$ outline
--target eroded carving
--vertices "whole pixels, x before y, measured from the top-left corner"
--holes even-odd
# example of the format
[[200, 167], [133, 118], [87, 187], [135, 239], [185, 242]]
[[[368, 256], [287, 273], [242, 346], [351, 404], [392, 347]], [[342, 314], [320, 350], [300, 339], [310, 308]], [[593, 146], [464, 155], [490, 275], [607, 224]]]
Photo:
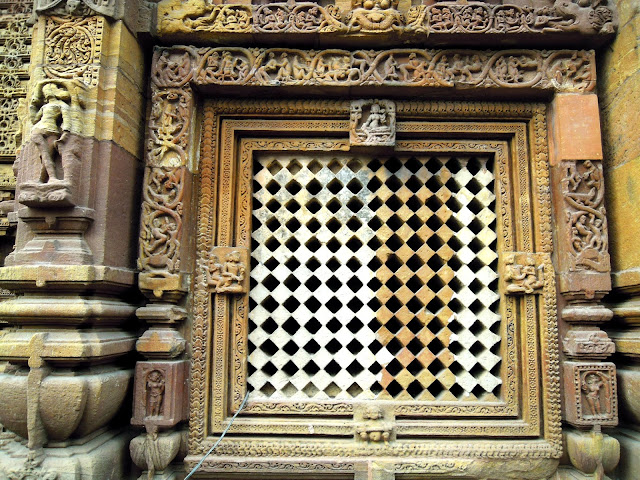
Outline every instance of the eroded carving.
[[93, 14], [98, 14], [113, 18], [120, 18], [123, 5], [121, 1], [117, 0], [34, 0], [34, 9], [38, 14], [55, 15], [68, 15], [85, 16]]
[[611, 363], [591, 363], [565, 362], [564, 369], [564, 375], [565, 391], [567, 395], [566, 412], [566, 418], [568, 422], [576, 426], [606, 425], [612, 426], [617, 424], [617, 395], [615, 365]]
[[[498, 35], [543, 34], [573, 32], [585, 35], [605, 35], [613, 33], [616, 27], [614, 11], [607, 0], [556, 0], [552, 6], [525, 6], [518, 2], [493, 5], [478, 1], [459, 3], [448, 2], [431, 5], [415, 5], [403, 14], [398, 10], [398, 0], [356, 0], [351, 11], [341, 14], [334, 5], [324, 7], [312, 2], [269, 2], [264, 5], [218, 5], [213, 2], [204, 2], [194, 11], [193, 4], [186, 7], [169, 3], [160, 6], [160, 32], [165, 35], [194, 31], [212, 33], [324, 33], [329, 32], [347, 35], [360, 35], [396, 32], [406, 37], [418, 37], [434, 35], [454, 35], [487, 34]], [[162, 16], [163, 8], [172, 9], [172, 16]]]
[[75, 204], [74, 196], [76, 192], [81, 158], [81, 142], [83, 107], [81, 96], [82, 88], [77, 84], [67, 81], [44, 81], [36, 84], [30, 106], [30, 113], [33, 124], [29, 142], [32, 147], [23, 150], [18, 161], [23, 172], [18, 201], [29, 206], [70, 206]]
[[385, 414], [380, 406], [370, 405], [365, 408], [363, 412], [356, 412], [356, 419], [360, 420], [355, 429], [356, 438], [362, 441], [376, 443], [384, 442], [386, 444], [391, 440], [394, 435], [394, 426], [393, 421], [385, 418]]
[[149, 432], [150, 426], [172, 427], [186, 418], [185, 397], [187, 376], [186, 361], [159, 361], [143, 361], [136, 364], [133, 416], [131, 422], [135, 425], [144, 425]]
[[541, 293], [544, 286], [544, 263], [537, 264], [535, 255], [508, 253], [504, 261], [504, 280], [506, 283], [506, 292], [510, 294], [526, 294]]
[[583, 161], [563, 162], [563, 169], [564, 173], [561, 184], [566, 210], [566, 220], [568, 227], [571, 263], [570, 270], [593, 270], [599, 272], [607, 272], [610, 268], [606, 212], [604, 204], [604, 183], [601, 163], [588, 160]]
[[359, 32], [363, 33], [382, 32], [387, 32], [404, 27], [402, 14], [397, 10], [398, 0], [357, 0], [355, 3], [355, 8], [350, 12], [345, 20], [348, 25], [348, 32]]
[[339, 50], [309, 51], [277, 48], [269, 49], [249, 49], [238, 47], [193, 49], [186, 47], [158, 50], [152, 77], [158, 87], [181, 87], [192, 78], [196, 85], [219, 85], [292, 86], [325, 85], [345, 86], [378, 85], [415, 87], [508, 88], [530, 88], [581, 92], [593, 90], [595, 82], [595, 65], [592, 51], [561, 50], [555, 51], [517, 50], [482, 52], [459, 49], [437, 50], [411, 49], [397, 49], [381, 52], [360, 50], [356, 51]]
[[563, 350], [569, 355], [574, 356], [578, 356], [584, 359], [591, 358], [603, 358], [607, 357], [615, 352], [615, 344], [604, 331], [598, 330], [571, 330], [563, 340]]
[[351, 103], [350, 122], [350, 141], [352, 145], [373, 146], [393, 146], [395, 143], [395, 105], [392, 101], [386, 100], [360, 100]]

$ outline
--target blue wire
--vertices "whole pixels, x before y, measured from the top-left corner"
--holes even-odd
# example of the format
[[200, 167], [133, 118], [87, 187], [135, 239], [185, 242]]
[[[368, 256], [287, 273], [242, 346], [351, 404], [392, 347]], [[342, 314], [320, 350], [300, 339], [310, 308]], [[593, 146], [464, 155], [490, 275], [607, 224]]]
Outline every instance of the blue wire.
[[241, 405], [237, 412], [234, 415], [228, 425], [222, 433], [218, 440], [216, 442], [203, 457], [199, 462], [184, 479], [185, 480], [189, 479], [200, 467], [208, 456], [209, 456], [218, 445], [224, 437], [232, 425], [234, 421], [238, 415], [242, 410], [246, 404], [249, 396], [249, 392], [248, 390]]

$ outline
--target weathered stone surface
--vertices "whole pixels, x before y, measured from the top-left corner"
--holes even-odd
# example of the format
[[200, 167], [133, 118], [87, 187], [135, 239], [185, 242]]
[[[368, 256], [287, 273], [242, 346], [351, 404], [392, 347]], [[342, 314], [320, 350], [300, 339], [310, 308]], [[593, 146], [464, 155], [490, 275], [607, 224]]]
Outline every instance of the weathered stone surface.
[[[634, 424], [640, 424], [640, 397], [638, 393], [640, 390], [640, 368], [632, 365], [627, 367], [619, 367], [617, 371], [618, 377], [618, 384], [621, 416], [626, 420], [630, 421]], [[636, 349], [640, 350], [640, 334], [636, 345]]]
[[618, 422], [617, 386], [615, 365], [611, 363], [584, 363], [571, 361], [563, 363], [563, 381], [566, 400], [564, 412], [565, 420], [574, 426], [583, 427], [596, 425], [601, 426], [615, 426]]
[[135, 425], [145, 425], [149, 434], [149, 426], [160, 426], [167, 427], [174, 426], [187, 418], [188, 412], [187, 400], [188, 362], [184, 361], [145, 361], [137, 363], [136, 368], [133, 417], [131, 423]]
[[551, 123], [554, 135], [551, 150], [551, 164], [555, 165], [562, 161], [571, 160], [603, 160], [598, 103], [598, 98], [594, 95], [573, 95], [567, 94], [556, 96], [553, 102], [551, 112]]

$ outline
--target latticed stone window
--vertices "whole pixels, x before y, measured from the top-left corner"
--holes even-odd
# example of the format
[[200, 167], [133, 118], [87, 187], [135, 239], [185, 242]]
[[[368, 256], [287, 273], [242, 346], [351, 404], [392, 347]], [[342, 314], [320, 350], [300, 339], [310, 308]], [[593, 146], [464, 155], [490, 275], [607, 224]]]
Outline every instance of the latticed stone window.
[[[543, 185], [548, 182], [544, 106], [504, 104], [501, 116], [479, 104], [452, 104], [444, 114], [429, 102], [380, 101], [377, 105], [396, 112], [395, 138], [378, 128], [358, 137], [352, 112], [377, 114], [370, 100], [353, 103], [326, 101], [318, 119], [295, 102], [269, 103], [211, 101], [204, 106], [198, 209], [198, 267], [194, 295], [192, 383], [192, 423], [204, 428], [192, 430], [192, 440], [206, 450], [248, 397], [218, 455], [252, 456], [257, 441], [275, 457], [312, 457], [320, 464], [335, 456], [386, 456], [410, 469], [415, 455], [456, 455], [456, 436], [480, 455], [521, 451], [521, 441], [532, 455], [546, 455], [560, 444], [554, 429], [560, 418], [553, 406], [558, 386], [548, 381], [556, 373], [554, 272], [550, 260], [550, 201]], [[372, 138], [383, 144], [367, 145]]]
[[249, 327], [249, 383], [256, 398], [300, 400], [311, 399], [492, 400], [500, 396], [500, 348], [497, 282], [497, 262], [494, 161], [492, 156], [439, 155], [427, 156], [355, 157], [349, 155], [281, 156], [263, 155], [254, 162], [252, 255]]

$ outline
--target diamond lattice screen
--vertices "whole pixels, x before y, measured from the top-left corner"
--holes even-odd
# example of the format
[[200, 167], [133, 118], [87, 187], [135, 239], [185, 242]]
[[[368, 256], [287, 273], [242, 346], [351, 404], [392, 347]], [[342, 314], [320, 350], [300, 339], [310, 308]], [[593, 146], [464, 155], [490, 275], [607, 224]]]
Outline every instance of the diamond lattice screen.
[[264, 156], [255, 159], [249, 339], [249, 381], [254, 399], [303, 399], [495, 400], [501, 384], [500, 374], [496, 226], [493, 157], [448, 157], [434, 156], [380, 159]]

